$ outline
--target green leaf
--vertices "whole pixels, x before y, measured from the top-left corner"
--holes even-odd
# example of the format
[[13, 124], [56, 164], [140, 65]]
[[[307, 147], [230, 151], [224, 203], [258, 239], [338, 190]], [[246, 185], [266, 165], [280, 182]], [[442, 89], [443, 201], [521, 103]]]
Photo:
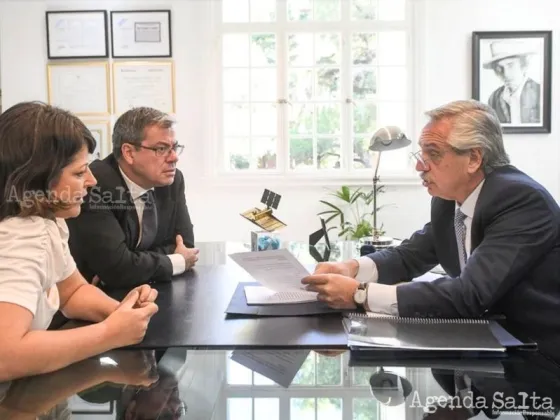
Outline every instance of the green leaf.
[[342, 210], [333, 204], [328, 202], [324, 200], [320, 200], [320, 202], [332, 208], [337, 212], [341, 214], [342, 214]]

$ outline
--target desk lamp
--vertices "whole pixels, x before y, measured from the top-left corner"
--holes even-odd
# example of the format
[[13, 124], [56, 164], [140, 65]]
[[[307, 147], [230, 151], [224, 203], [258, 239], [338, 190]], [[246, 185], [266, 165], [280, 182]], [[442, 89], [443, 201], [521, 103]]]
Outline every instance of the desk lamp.
[[368, 245], [386, 246], [392, 244], [392, 238], [379, 237], [377, 227], [377, 185], [379, 181], [378, 173], [381, 155], [381, 152], [395, 150], [409, 146], [411, 142], [400, 128], [395, 126], [386, 126], [377, 130], [373, 135], [370, 141], [369, 150], [375, 153], [375, 170], [373, 180], [373, 237], [369, 240], [363, 241]]

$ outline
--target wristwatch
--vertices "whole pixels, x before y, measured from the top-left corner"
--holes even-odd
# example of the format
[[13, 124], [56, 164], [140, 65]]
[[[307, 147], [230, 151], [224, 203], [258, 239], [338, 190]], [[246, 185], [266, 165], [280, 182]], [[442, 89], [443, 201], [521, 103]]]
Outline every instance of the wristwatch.
[[367, 299], [367, 283], [360, 283], [353, 296], [354, 303], [360, 308], [365, 309], [365, 303]]

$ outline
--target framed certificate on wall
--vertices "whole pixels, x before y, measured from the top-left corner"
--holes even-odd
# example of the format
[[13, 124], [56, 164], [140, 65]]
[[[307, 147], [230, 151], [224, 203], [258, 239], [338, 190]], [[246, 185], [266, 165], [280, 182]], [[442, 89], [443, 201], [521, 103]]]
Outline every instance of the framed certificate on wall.
[[119, 115], [134, 107], [151, 107], [170, 114], [175, 113], [175, 100], [174, 63], [171, 61], [157, 62], [113, 62], [113, 90], [114, 110], [115, 114]]
[[48, 58], [53, 59], [96, 58], [104, 58], [108, 57], [108, 45], [107, 32], [108, 26], [106, 10], [88, 10], [84, 11], [46, 11], [47, 48]]
[[111, 112], [110, 102], [109, 71], [109, 66], [107, 62], [63, 62], [47, 64], [48, 80], [48, 103], [68, 110], [79, 116], [83, 115], [96, 116], [108, 116]]
[[112, 142], [110, 128], [110, 122], [107, 120], [94, 120], [82, 118], [82, 120], [93, 136], [96, 142], [96, 148], [90, 157], [91, 161], [98, 159], [103, 159], [112, 152]]
[[112, 56], [115, 58], [150, 58], [172, 57], [171, 25], [171, 10], [140, 10], [138, 11], [111, 11], [111, 22]]

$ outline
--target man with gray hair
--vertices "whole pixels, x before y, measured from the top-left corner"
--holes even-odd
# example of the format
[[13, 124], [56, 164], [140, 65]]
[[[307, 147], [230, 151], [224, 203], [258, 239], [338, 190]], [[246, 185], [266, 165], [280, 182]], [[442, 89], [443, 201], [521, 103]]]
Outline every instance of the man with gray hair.
[[[329, 262], [319, 264], [314, 273], [302, 280], [309, 290], [318, 292], [318, 298], [333, 307], [352, 309], [357, 307], [369, 311], [404, 317], [473, 318], [498, 314], [506, 316], [511, 323], [539, 336], [559, 330], [560, 288], [560, 209], [554, 199], [544, 187], [510, 164], [504, 148], [500, 123], [494, 111], [488, 105], [472, 100], [451, 102], [427, 113], [430, 119], [422, 132], [419, 143], [420, 149], [414, 156], [423, 183], [432, 197], [430, 222], [396, 247], [378, 251], [360, 258], [338, 263]], [[440, 264], [447, 274], [431, 282], [410, 281], [432, 269]]]
[[140, 107], [129, 110], [119, 117], [113, 129], [113, 153], [104, 159], [92, 161], [90, 168], [98, 182], [88, 193], [83, 203], [80, 217], [74, 219], [68, 224], [70, 232], [69, 246], [72, 254], [83, 276], [93, 283], [100, 282], [104, 288], [131, 288], [144, 283], [170, 281], [173, 275], [177, 275], [193, 267], [198, 258], [198, 251], [195, 247], [193, 228], [186, 203], [184, 178], [176, 165], [183, 148], [175, 139], [174, 121], [169, 115], [152, 108]]

